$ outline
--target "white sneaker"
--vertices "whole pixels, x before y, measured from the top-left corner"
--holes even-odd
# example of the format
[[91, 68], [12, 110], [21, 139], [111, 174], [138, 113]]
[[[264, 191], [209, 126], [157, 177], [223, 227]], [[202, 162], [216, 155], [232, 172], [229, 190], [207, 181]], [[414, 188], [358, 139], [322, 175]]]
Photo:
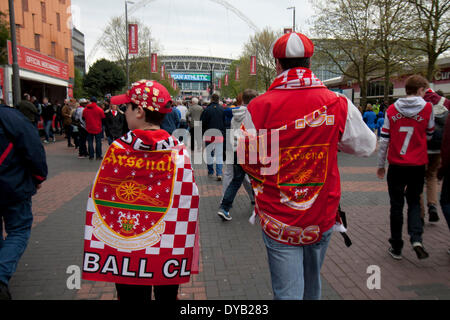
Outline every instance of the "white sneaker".
[[232, 220], [232, 218], [229, 212], [222, 209], [219, 209], [218, 213], [217, 213], [224, 221], [228, 221]]
[[428, 252], [426, 252], [422, 244], [423, 243], [418, 242], [414, 242], [412, 245], [414, 250], [415, 251], [418, 258], [419, 259], [425, 259], [429, 257], [429, 256]]

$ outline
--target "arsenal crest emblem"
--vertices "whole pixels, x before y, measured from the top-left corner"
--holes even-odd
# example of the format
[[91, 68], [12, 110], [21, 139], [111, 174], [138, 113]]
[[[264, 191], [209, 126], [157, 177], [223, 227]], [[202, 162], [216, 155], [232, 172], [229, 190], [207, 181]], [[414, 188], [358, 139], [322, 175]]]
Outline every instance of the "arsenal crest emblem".
[[175, 166], [172, 162], [172, 151], [146, 152], [120, 149], [113, 146], [108, 151], [103, 160], [92, 190], [92, 198], [97, 212], [92, 218], [93, 232], [95, 236], [113, 248], [125, 250], [139, 250], [158, 242], [165, 228], [163, 218], [171, 204], [175, 173]]
[[306, 210], [311, 208], [324, 184], [327, 176], [329, 145], [315, 145], [311, 146], [294, 147], [281, 149], [280, 169], [278, 173], [278, 186], [280, 190], [281, 202], [295, 210]]

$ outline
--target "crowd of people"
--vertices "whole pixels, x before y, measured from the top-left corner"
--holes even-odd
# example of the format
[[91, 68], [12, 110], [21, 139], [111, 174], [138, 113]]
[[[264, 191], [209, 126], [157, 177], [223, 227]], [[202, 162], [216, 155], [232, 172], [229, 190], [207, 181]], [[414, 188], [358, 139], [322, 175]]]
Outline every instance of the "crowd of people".
[[[382, 180], [386, 175], [390, 201], [390, 233], [388, 253], [395, 259], [402, 259], [403, 242], [402, 236], [404, 198], [408, 204], [408, 231], [412, 248], [420, 260], [430, 256], [423, 243], [424, 207], [423, 192], [425, 180], [429, 221], [436, 222], [439, 218], [437, 213], [438, 179], [444, 179], [439, 202], [450, 230], [450, 123], [447, 119], [450, 101], [432, 90], [427, 80], [416, 74], [406, 80], [405, 88], [407, 96], [389, 106], [369, 105], [363, 110], [346, 97], [330, 91], [310, 70], [314, 47], [312, 41], [301, 33], [287, 33], [274, 42], [272, 52], [275, 59], [277, 76], [267, 92], [261, 95], [251, 89], [244, 90], [235, 100], [221, 100], [218, 94], [212, 94], [210, 101], [172, 99], [165, 88], [155, 81], [144, 80], [134, 83], [126, 94], [107, 98], [100, 105], [95, 96], [88, 99], [67, 99], [61, 107], [59, 130], [65, 133], [68, 147], [78, 148], [80, 158], [103, 160], [102, 140], [106, 138], [109, 144], [116, 143], [122, 158], [130, 160], [125, 166], [133, 167], [132, 179], [139, 179], [151, 191], [153, 182], [159, 187], [163, 182], [147, 172], [152, 168], [159, 174], [172, 168], [165, 164], [164, 151], [180, 152], [176, 147], [181, 142], [189, 144], [191, 151], [205, 150], [208, 176], [222, 182], [222, 197], [216, 214], [225, 221], [230, 221], [232, 204], [240, 186], [244, 185], [254, 209], [253, 221], [259, 220], [267, 252], [274, 299], [321, 299], [320, 272], [333, 231], [345, 232], [346, 228], [338, 209], [341, 199], [338, 151], [366, 158], [374, 153], [378, 145], [378, 167], [375, 174]], [[150, 295], [153, 284], [163, 299], [175, 299], [180, 280], [145, 279], [146, 286], [136, 285], [135, 279], [111, 275], [120, 299], [137, 299]], [[167, 222], [189, 215], [189, 222], [196, 221], [198, 189], [194, 182], [191, 164], [183, 161], [181, 173], [175, 174], [178, 195], [176, 213]], [[54, 114], [59, 112], [45, 97], [40, 105], [27, 93], [17, 107], [34, 126], [42, 115], [44, 123], [44, 144], [55, 141]], [[18, 200], [26, 206], [47, 175], [43, 146], [29, 151], [38, 157], [23, 155], [35, 168], [27, 178], [32, 187]], [[9, 137], [17, 131], [6, 124], [19, 118], [18, 112], [0, 112], [2, 153], [21, 145], [11, 146]], [[265, 157], [249, 162], [252, 150], [249, 141], [257, 141], [257, 152], [266, 152]], [[198, 231], [195, 225], [189, 229], [185, 221], [172, 229], [194, 236]], [[113, 208], [134, 207], [133, 203], [120, 203], [114, 195], [111, 200], [103, 201]], [[268, 151], [277, 152], [275, 173], [269, 170]], [[8, 275], [0, 270], [0, 287], [5, 287], [14, 268], [10, 266]], [[177, 135], [177, 128], [191, 132], [191, 141], [183, 141], [183, 135]], [[115, 172], [104, 170], [102, 179], [116, 181]], [[111, 147], [103, 163], [118, 161]], [[130, 257], [142, 265], [142, 259], [136, 251], [131, 250]], [[157, 151], [155, 161], [145, 160], [148, 151]], [[162, 210], [159, 192], [157, 199], [148, 199], [159, 205], [151, 210]], [[18, 260], [29, 235], [22, 235], [23, 244], [17, 255]], [[5, 248], [0, 245], [0, 265], [3, 261]], [[277, 144], [264, 147], [275, 135]], [[102, 281], [104, 275], [91, 275], [91, 279]], [[128, 223], [128, 232], [134, 220], [129, 217], [124, 222]], [[9, 214], [2, 212], [3, 219], [10, 219]], [[234, 161], [223, 164], [229, 155]], [[224, 152], [231, 145], [232, 155]], [[1, 194], [18, 192], [5, 189]], [[190, 156], [181, 152], [183, 160]], [[9, 203], [12, 212], [18, 209]], [[164, 191], [170, 195], [169, 185]], [[22, 129], [31, 130], [29, 124]], [[2, 181], [1, 188], [9, 184]], [[386, 172], [386, 159], [389, 165]]]

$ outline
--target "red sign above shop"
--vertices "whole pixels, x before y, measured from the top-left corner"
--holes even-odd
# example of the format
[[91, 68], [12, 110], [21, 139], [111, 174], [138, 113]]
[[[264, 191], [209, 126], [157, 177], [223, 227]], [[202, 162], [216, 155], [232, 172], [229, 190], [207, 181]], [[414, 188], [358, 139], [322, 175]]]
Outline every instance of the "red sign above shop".
[[438, 70], [440, 71], [435, 72], [435, 74], [434, 78], [436, 82], [450, 82], [450, 68], [445, 68], [447, 69]]
[[[19, 45], [17, 47], [17, 52], [19, 68], [25, 69], [54, 77], [65, 80], [69, 80], [69, 71], [68, 64], [50, 57], [42, 54], [38, 52]], [[11, 43], [12, 42], [8, 41], [8, 63], [12, 66], [12, 48]]]

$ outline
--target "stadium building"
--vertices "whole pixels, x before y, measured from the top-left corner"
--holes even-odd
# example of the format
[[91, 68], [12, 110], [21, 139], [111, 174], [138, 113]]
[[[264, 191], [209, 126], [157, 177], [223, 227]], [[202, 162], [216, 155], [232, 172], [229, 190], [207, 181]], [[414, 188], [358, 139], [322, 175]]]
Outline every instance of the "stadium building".
[[161, 56], [160, 58], [161, 64], [165, 65], [166, 70], [177, 83], [177, 84], [180, 89], [180, 95], [185, 96], [201, 96], [205, 98], [210, 96], [209, 88], [214, 87], [216, 92], [221, 90], [218, 87], [218, 80], [229, 72], [229, 68], [233, 60], [229, 59], [213, 57], [191, 56]]

